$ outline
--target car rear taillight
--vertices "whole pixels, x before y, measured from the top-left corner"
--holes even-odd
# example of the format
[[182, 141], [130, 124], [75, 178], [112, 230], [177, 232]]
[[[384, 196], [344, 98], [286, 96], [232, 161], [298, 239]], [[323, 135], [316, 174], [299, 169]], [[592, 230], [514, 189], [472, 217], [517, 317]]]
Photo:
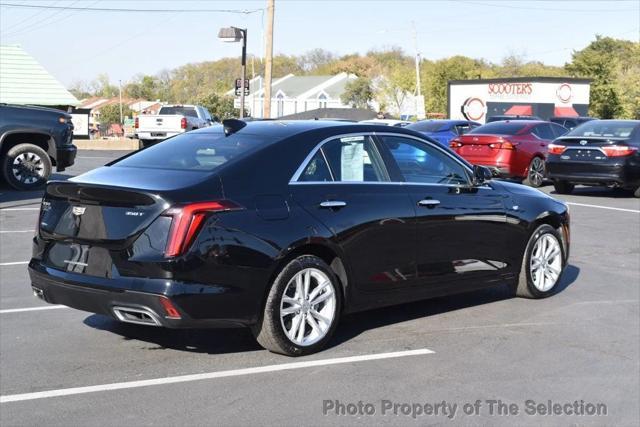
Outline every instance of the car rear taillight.
[[619, 146], [613, 145], [611, 146], [601, 147], [603, 152], [609, 157], [622, 157], [630, 155], [634, 153], [638, 150], [636, 147], [624, 146]]
[[449, 142], [449, 147], [453, 149], [462, 147], [463, 145], [463, 144], [460, 140], [456, 139], [454, 139]]
[[517, 144], [509, 141], [504, 141], [506, 142], [497, 143], [493, 143], [489, 144], [489, 147], [493, 149], [497, 149], [514, 150]]
[[139, 119], [140, 118], [136, 117], [134, 122], [134, 126], [137, 130], [139, 127]]
[[201, 202], [186, 205], [173, 207], [167, 210], [163, 215], [172, 217], [172, 221], [169, 236], [165, 250], [165, 255], [169, 257], [177, 256], [182, 254], [187, 250], [197, 234], [208, 213], [235, 210], [242, 208], [235, 203], [227, 200], [219, 200], [221, 201]]
[[181, 129], [186, 129], [187, 127], [187, 121], [186, 117], [182, 117], [181, 120]]
[[562, 154], [565, 150], [567, 146], [555, 144], [549, 144], [548, 147], [548, 153], [551, 154], [558, 155]]

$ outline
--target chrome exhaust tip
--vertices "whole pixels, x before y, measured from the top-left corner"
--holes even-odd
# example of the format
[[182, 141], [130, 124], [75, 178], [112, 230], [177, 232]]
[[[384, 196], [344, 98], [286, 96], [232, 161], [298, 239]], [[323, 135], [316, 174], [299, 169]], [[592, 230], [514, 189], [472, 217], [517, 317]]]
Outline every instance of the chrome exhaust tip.
[[121, 322], [153, 326], [162, 326], [162, 325], [157, 314], [148, 308], [137, 308], [117, 306], [112, 309], [117, 319], [121, 321]]
[[38, 298], [44, 301], [46, 301], [45, 297], [44, 296], [44, 292], [43, 290], [36, 287], [32, 286], [33, 295]]

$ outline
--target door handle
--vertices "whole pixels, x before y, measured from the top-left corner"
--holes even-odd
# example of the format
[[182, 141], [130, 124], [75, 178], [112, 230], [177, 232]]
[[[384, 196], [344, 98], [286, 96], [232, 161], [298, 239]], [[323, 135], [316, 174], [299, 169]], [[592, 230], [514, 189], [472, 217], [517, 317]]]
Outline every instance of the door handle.
[[325, 201], [319, 204], [321, 208], [326, 208], [335, 209], [344, 207], [348, 204], [347, 203], [343, 201]]
[[434, 207], [440, 204], [440, 202], [439, 200], [431, 199], [423, 199], [418, 202], [418, 205], [430, 208]]

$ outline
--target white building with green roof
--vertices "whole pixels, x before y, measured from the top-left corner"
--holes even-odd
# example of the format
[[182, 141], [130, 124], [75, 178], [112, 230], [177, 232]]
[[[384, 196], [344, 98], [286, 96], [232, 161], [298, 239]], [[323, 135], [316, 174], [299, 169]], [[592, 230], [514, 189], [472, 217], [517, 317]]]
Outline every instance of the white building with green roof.
[[45, 68], [19, 46], [13, 45], [0, 45], [0, 103], [24, 105], [31, 105], [61, 107], [76, 106], [80, 103], [57, 79], [47, 72]]

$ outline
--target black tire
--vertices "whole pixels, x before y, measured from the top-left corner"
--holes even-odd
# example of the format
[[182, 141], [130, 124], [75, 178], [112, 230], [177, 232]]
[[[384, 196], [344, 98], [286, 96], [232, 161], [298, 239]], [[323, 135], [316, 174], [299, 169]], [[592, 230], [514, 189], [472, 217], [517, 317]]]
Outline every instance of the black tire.
[[[2, 173], [7, 183], [13, 188], [17, 190], [34, 190], [43, 186], [51, 175], [52, 167], [52, 162], [47, 152], [38, 146], [27, 143], [23, 143], [12, 147], [2, 159]], [[16, 161], [18, 166], [16, 168]]]
[[[566, 251], [563, 245], [563, 241], [558, 231], [549, 225], [543, 224], [536, 229], [532, 234], [525, 249], [521, 268], [516, 287], [516, 295], [519, 297], [535, 299], [548, 297], [554, 293], [561, 278], [563, 270], [566, 265]], [[533, 282], [530, 265], [532, 253], [536, 242], [546, 234], [552, 235], [558, 242], [560, 246], [561, 266], [561, 270], [559, 275], [552, 287], [546, 291], [542, 291], [535, 286]]]
[[554, 180], [553, 184], [554, 186], [555, 192], [559, 194], [570, 194], [573, 192], [575, 185], [567, 181], [563, 180]]
[[540, 157], [534, 157], [531, 162], [527, 169], [527, 176], [523, 179], [523, 184], [536, 188], [540, 187], [543, 185], [546, 173], [545, 168], [545, 164], [544, 160]]
[[[280, 272], [274, 281], [267, 297], [262, 318], [258, 325], [253, 328], [253, 332], [259, 344], [266, 349], [272, 352], [290, 356], [300, 356], [314, 353], [324, 348], [333, 335], [338, 323], [342, 305], [342, 292], [338, 278], [327, 264], [321, 259], [315, 256], [305, 255], [296, 258], [287, 264]], [[280, 310], [282, 299], [288, 284], [297, 273], [310, 268], [319, 270], [329, 278], [335, 292], [335, 305], [332, 322], [323, 338], [310, 345], [300, 345], [292, 341], [285, 332], [280, 315]]]
[[149, 144], [147, 140], [140, 139], [139, 142], [139, 149], [141, 149], [146, 148]]

